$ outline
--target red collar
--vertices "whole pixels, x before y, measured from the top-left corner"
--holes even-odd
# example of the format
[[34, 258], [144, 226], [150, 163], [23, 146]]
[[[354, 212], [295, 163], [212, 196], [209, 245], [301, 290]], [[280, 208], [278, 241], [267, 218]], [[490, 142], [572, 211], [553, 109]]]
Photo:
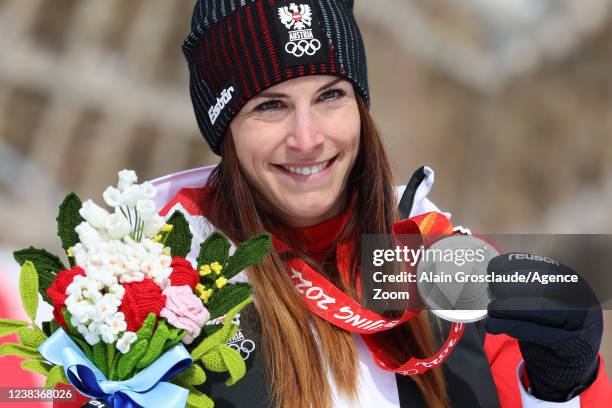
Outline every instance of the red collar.
[[338, 214], [317, 224], [306, 227], [281, 227], [274, 231], [275, 235], [286, 237], [288, 242], [283, 242], [275, 236], [274, 239], [274, 244], [277, 250], [281, 252], [293, 252], [291, 247], [299, 247], [300, 251], [319, 263], [323, 260], [326, 255], [333, 249], [334, 245], [350, 220], [352, 213], [352, 207], [350, 205]]

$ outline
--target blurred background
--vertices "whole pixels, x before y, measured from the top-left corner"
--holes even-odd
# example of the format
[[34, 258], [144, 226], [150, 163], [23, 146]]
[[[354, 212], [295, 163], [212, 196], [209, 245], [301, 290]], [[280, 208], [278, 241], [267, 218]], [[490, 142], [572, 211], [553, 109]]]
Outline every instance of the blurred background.
[[[452, 212], [454, 221], [482, 232], [612, 233], [612, 24], [612, 0], [355, 0], [356, 13], [366, 44], [373, 112], [401, 181], [406, 182], [414, 170], [425, 163], [435, 169], [437, 181], [430, 196], [442, 209]], [[199, 134], [188, 94], [188, 73], [179, 45], [189, 29], [194, 0], [0, 0], [0, 211], [5, 214], [0, 232], [0, 290], [5, 306], [13, 304], [16, 270], [10, 253], [29, 244], [59, 253], [55, 222], [57, 206], [69, 191], [100, 201], [103, 188], [115, 183], [118, 169], [134, 168], [143, 180], [218, 161]], [[605, 334], [603, 349], [612, 370], [612, 336]], [[612, 319], [606, 315], [608, 331], [612, 330]]]

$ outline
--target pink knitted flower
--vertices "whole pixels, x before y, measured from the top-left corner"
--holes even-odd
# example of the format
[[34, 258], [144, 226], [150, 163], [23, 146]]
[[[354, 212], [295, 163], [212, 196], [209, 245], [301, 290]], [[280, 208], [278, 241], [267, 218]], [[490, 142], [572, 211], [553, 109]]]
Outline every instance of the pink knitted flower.
[[170, 324], [178, 328], [187, 330], [187, 334], [182, 339], [183, 343], [189, 344], [200, 334], [201, 328], [210, 317], [209, 313], [197, 296], [193, 294], [192, 289], [186, 284], [181, 286], [169, 286], [162, 292], [166, 297], [166, 302], [165, 307], [160, 311], [160, 316], [166, 318]]

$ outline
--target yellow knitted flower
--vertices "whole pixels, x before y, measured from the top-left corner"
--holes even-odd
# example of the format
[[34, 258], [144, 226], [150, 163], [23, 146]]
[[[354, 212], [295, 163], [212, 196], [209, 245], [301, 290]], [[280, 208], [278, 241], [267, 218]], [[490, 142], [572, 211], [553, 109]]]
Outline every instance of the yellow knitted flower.
[[204, 304], [207, 304], [209, 299], [213, 292], [213, 290], [211, 289], [206, 289], [204, 285], [198, 283], [195, 289], [199, 296], [202, 300]]
[[153, 238], [153, 242], [161, 242], [162, 238], [162, 236], [161, 235], [157, 235]]
[[73, 252], [72, 247], [69, 247], [67, 250], [67, 256], [70, 257], [74, 257], [74, 256]]
[[206, 264], [205, 264], [201, 266], [199, 272], [201, 276], [205, 276], [211, 273], [211, 269], [210, 265]]
[[169, 232], [173, 230], [173, 225], [171, 224], [166, 224], [159, 230], [162, 232]]
[[221, 288], [227, 284], [227, 280], [225, 277], [221, 276], [215, 281], [215, 285], [220, 289]]
[[214, 262], [210, 264], [210, 268], [214, 271], [216, 275], [220, 275], [221, 271], [224, 268], [219, 263], [215, 261], [216, 262]]

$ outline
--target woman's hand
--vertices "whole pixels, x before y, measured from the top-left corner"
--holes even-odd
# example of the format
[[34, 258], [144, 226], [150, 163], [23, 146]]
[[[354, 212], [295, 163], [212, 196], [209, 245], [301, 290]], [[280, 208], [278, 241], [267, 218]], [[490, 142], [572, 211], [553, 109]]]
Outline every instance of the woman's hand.
[[[486, 326], [488, 332], [495, 334], [506, 334], [517, 339], [532, 387], [532, 394], [539, 399], [551, 401], [567, 401], [589, 386], [596, 376], [599, 363], [597, 355], [601, 342], [603, 326], [601, 306], [588, 284], [572, 269], [554, 260], [525, 253], [507, 253], [493, 258], [488, 265], [488, 273], [507, 275], [517, 274], [531, 281], [520, 283], [491, 283], [490, 289], [493, 300], [488, 307], [489, 317]], [[542, 283], [557, 275], [565, 276], [570, 282], [556, 282]], [[536, 271], [538, 276], [545, 279], [536, 279]]]

